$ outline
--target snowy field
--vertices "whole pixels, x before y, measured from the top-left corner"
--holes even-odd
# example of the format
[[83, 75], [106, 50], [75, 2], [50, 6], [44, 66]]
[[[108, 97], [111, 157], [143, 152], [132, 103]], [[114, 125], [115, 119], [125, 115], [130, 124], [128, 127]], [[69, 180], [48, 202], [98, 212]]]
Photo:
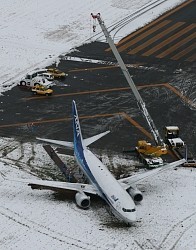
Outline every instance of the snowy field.
[[[74, 201], [56, 197], [53, 192], [33, 190], [21, 183], [12, 181], [6, 181], [0, 174], [0, 250], [21, 250], [86, 249], [91, 250], [95, 249], [144, 250], [148, 249], [181, 250], [196, 250], [196, 169], [180, 168], [176, 170], [172, 170], [146, 181], [137, 187], [145, 194], [142, 203], [137, 205], [138, 218], [136, 223], [131, 227], [127, 227], [120, 223], [108, 213], [107, 208], [101, 201], [92, 201], [92, 206], [87, 210], [81, 210], [76, 206]], [[82, 1], [76, 0], [60, 0], [56, 2], [49, 0], [36, 1], [24, 0], [7, 0], [0, 3], [1, 10], [0, 19], [0, 48], [1, 52], [0, 83], [0, 94], [11, 88], [23, 75], [34, 68], [46, 66], [53, 62], [59, 63], [58, 56], [65, 53], [89, 40], [92, 35], [92, 21], [89, 16], [91, 12], [96, 13], [100, 12], [107, 26], [119, 20], [141, 8], [145, 5], [156, 1], [144, 0], [109, 0], [105, 1], [91, 0]], [[41, 177], [49, 179], [47, 173], [58, 171], [43, 149], [41, 144], [27, 143], [22, 144], [10, 138], [0, 138], [0, 173], [10, 179], [21, 178], [28, 179]], [[169, 0], [167, 1], [158, 1], [163, 3], [135, 20], [129, 25], [119, 31], [115, 38], [116, 41], [141, 26], [149, 22], [163, 13], [185, 1], [179, 0]], [[118, 161], [124, 166], [129, 166], [130, 162], [119, 158]], [[98, 33], [100, 28], [96, 27]], [[115, 165], [115, 161], [110, 163]]]
[[[51, 191], [45, 191], [33, 190], [25, 184], [18, 182], [5, 180], [0, 175], [0, 228], [1, 232], [0, 239], [1, 249], [18, 249], [22, 250], [47, 249], [86, 249], [90, 250], [95, 249], [128, 249], [126, 250], [135, 249], [166, 249], [191, 250], [196, 249], [196, 204], [195, 200], [196, 186], [196, 169], [189, 169], [179, 168], [167, 172], [142, 183], [137, 187], [143, 192], [144, 200], [137, 207], [138, 217], [136, 223], [129, 227], [117, 221], [107, 210], [107, 206], [98, 200], [92, 200], [91, 207], [87, 210], [83, 210], [77, 207], [74, 201], [64, 198], [59, 198]], [[58, 171], [49, 157], [40, 144], [35, 144], [29, 143], [21, 144], [11, 139], [1, 139], [1, 156], [0, 168], [3, 175], [12, 180], [17, 178], [34, 179], [40, 176], [45, 179], [52, 179], [49, 176]], [[128, 169], [132, 162], [117, 158], [112, 162], [102, 155], [106, 164], [117, 165], [117, 162]], [[73, 159], [66, 159], [70, 163]], [[62, 159], [64, 155], [59, 155]]]
[[[73, 48], [82, 44], [87, 41], [90, 37], [94, 35], [92, 29], [92, 19], [90, 14], [100, 12], [107, 26], [109, 26], [118, 21], [135, 12], [147, 4], [151, 4], [155, 1], [155, 5], [163, 3], [152, 9], [148, 6], [150, 10], [140, 17], [132, 21], [131, 24], [127, 25], [115, 35], [115, 43], [124, 36], [154, 19], [164, 12], [185, 1], [186, 0], [169, 0], [165, 1], [161, 0], [131, 0], [122, 0], [124, 1], [114, 0], [101, 1], [95, 0], [85, 0], [85, 2], [78, 0], [58, 0], [57, 3], [51, 0], [34, 1], [26, 0], [8, 0], [6, 1], [0, 1], [1, 14], [0, 15], [0, 53], [1, 57], [0, 66], [0, 93], [4, 92], [12, 87], [14, 83], [32, 69], [48, 65], [52, 62], [57, 61], [58, 56], [69, 51]], [[101, 30], [97, 25], [97, 34]]]

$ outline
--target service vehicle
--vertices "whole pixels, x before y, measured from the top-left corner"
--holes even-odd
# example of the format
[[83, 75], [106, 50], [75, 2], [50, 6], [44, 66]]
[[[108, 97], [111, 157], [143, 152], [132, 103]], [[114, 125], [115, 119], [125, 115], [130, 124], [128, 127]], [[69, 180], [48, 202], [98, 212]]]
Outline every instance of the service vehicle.
[[54, 91], [50, 88], [48, 88], [42, 85], [38, 85], [34, 87], [33, 86], [32, 90], [31, 90], [34, 95], [38, 95], [36, 94], [40, 95], [51, 96], [53, 92]]
[[[167, 150], [166, 145], [160, 135], [158, 130], [155, 125], [153, 120], [150, 115], [146, 107], [146, 105], [137, 89], [137, 88], [132, 78], [117, 49], [101, 17], [99, 12], [96, 16], [91, 13], [92, 17], [94, 20], [93, 30], [94, 32], [96, 27], [95, 22], [95, 20], [98, 20], [98, 22], [112, 51], [129, 85], [137, 101], [139, 108], [147, 122], [147, 123], [152, 134], [156, 145], [154, 146], [146, 141], [142, 141], [143, 145], [142, 146], [139, 140], [138, 142], [138, 146], [136, 146], [136, 152], [142, 157], [138, 157], [144, 159], [146, 156], [146, 163], [149, 163], [148, 159], [149, 157], [152, 159], [158, 157], [159, 157], [159, 159], [162, 154], [167, 154]], [[162, 165], [162, 160], [161, 159], [161, 164], [156, 167]], [[145, 148], [144, 146], [145, 143]]]
[[180, 148], [185, 146], [185, 144], [183, 140], [179, 137], [179, 127], [177, 126], [166, 126], [165, 129], [165, 142], [169, 147], [174, 148]]
[[39, 76], [50, 81], [53, 81], [54, 80], [54, 76], [50, 73], [48, 72], [46, 68], [42, 69], [38, 69], [36, 72], [37, 76]]
[[63, 78], [68, 76], [68, 74], [59, 70], [60, 69], [54, 68], [49, 68], [48, 67], [47, 72], [53, 75], [55, 79], [56, 78]]
[[186, 167], [196, 167], [196, 160], [192, 158], [188, 158], [187, 160], [188, 161], [184, 163], [183, 166]]
[[53, 81], [54, 79], [54, 77], [51, 73], [45, 72], [42, 73], [38, 75], [41, 76], [43, 78], [48, 80], [49, 81]]
[[140, 140], [142, 141], [138, 141], [137, 145], [135, 149], [138, 155], [139, 160], [146, 166], [150, 168], [158, 167], [163, 165], [163, 160], [160, 156], [164, 154], [167, 154], [167, 150], [164, 148], [160, 146], [153, 146], [151, 143], [144, 140]]
[[[43, 73], [45, 72], [37, 70], [32, 72], [31, 72], [27, 74], [26, 75], [26, 76], [21, 79], [18, 85], [20, 86], [33, 87], [37, 85], [42, 85], [48, 87], [48, 88], [52, 86], [51, 82], [50, 82], [46, 79], [44, 78], [46, 77], [39, 76]], [[47, 73], [46, 71], [45, 73]]]

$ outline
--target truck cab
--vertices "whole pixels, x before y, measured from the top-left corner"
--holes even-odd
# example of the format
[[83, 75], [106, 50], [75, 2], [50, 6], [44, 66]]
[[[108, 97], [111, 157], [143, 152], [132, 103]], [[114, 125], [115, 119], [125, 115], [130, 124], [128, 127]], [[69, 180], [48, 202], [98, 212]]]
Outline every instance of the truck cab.
[[179, 137], [179, 127], [177, 126], [166, 126], [165, 129], [165, 142], [169, 147], [174, 148], [181, 148], [185, 146], [185, 144], [183, 140]]

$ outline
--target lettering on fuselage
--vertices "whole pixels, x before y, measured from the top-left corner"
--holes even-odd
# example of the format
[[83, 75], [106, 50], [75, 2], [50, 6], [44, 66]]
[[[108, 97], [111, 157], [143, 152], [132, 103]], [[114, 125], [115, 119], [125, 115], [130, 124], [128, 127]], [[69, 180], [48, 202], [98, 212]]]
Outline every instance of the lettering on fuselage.
[[78, 137], [80, 135], [79, 122], [78, 116], [74, 115], [75, 125], [77, 136]]
[[119, 199], [116, 197], [114, 196], [116, 195], [112, 195], [111, 197], [115, 202]]

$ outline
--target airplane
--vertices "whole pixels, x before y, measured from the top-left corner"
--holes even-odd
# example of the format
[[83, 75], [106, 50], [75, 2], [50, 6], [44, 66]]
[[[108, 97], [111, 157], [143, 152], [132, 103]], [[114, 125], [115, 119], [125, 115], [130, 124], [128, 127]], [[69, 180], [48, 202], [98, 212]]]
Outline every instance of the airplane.
[[76, 203], [79, 207], [85, 209], [90, 207], [90, 198], [89, 194], [93, 195], [97, 195], [103, 199], [109, 206], [111, 211], [115, 217], [129, 225], [136, 222], [136, 203], [142, 201], [143, 197], [141, 191], [137, 189], [136, 184], [145, 179], [169, 169], [173, 168], [184, 163], [186, 159], [182, 159], [152, 170], [125, 178], [117, 180], [108, 169], [90, 150], [88, 146], [102, 137], [108, 134], [110, 130], [83, 140], [79, 119], [75, 101], [73, 99], [72, 106], [73, 128], [73, 132], [74, 142], [69, 142], [49, 139], [41, 138], [37, 138], [37, 139], [45, 142], [67, 147], [72, 148], [74, 151], [75, 158], [80, 168], [89, 181], [89, 184], [53, 181], [41, 180], [20, 180], [28, 184], [31, 188], [48, 189], [55, 191], [64, 190], [68, 190], [75, 193], [75, 199]]

